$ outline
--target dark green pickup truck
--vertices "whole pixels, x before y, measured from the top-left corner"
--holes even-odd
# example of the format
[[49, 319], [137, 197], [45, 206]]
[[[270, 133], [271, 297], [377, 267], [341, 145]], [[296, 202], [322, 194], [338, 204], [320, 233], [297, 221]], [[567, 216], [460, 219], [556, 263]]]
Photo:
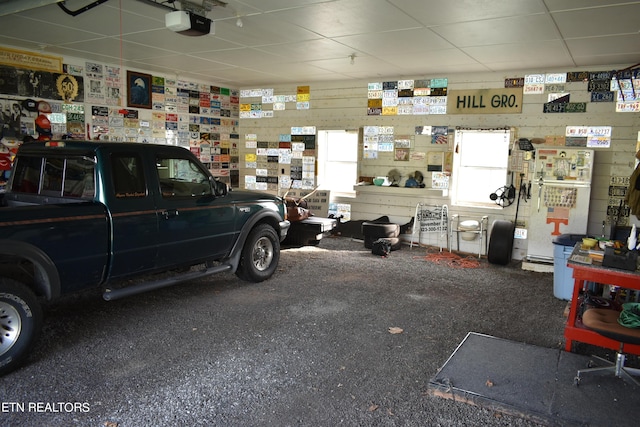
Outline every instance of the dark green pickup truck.
[[[189, 150], [180, 147], [148, 144], [77, 141], [23, 143], [18, 152], [0, 211], [0, 375], [10, 371], [27, 357], [41, 326], [42, 319], [41, 302], [55, 300], [64, 295], [90, 289], [100, 289], [106, 301], [224, 271], [233, 272], [244, 280], [259, 282], [270, 278], [276, 270], [280, 255], [280, 242], [285, 239], [290, 226], [282, 199], [268, 194], [244, 191], [227, 191], [226, 185], [216, 180]], [[150, 280], [128, 280], [133, 277], [160, 272], [172, 272], [165, 275], [154, 274]]]

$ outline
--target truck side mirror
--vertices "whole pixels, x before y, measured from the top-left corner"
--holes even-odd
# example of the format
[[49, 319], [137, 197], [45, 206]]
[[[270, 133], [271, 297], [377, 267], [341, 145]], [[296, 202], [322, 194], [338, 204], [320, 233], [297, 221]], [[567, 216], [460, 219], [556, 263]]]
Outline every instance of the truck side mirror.
[[215, 177], [212, 181], [212, 185], [215, 196], [224, 196], [226, 195], [228, 191], [226, 183], [223, 182], [216, 178]]

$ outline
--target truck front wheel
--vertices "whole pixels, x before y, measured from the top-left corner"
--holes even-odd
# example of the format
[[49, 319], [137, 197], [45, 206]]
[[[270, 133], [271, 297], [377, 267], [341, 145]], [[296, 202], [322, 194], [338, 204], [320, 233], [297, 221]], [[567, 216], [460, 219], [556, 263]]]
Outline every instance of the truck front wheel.
[[280, 243], [278, 236], [273, 228], [266, 224], [262, 224], [255, 227], [249, 234], [242, 250], [242, 257], [236, 273], [239, 278], [246, 281], [259, 282], [263, 281], [271, 277], [278, 265], [280, 253]]
[[0, 375], [10, 372], [19, 366], [27, 356], [40, 331], [42, 323], [42, 310], [34, 294], [23, 284], [10, 278], [0, 278]]

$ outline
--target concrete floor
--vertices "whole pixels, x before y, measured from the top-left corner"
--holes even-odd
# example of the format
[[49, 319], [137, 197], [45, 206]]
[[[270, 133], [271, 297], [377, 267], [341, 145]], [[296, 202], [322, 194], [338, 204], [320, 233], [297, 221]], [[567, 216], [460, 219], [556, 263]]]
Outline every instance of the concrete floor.
[[[43, 334], [25, 367], [0, 379], [0, 393], [3, 403], [19, 403], [0, 414], [2, 425], [93, 426], [205, 425], [236, 426], [288, 425], [329, 426], [341, 425], [438, 426], [536, 426], [547, 421], [440, 397], [429, 392], [431, 381], [470, 331], [561, 353], [566, 302], [553, 297], [553, 275], [522, 270], [518, 264], [497, 267], [482, 260], [477, 268], [460, 268], [434, 262], [428, 249], [403, 247], [386, 258], [376, 257], [357, 240], [327, 237], [316, 247], [283, 249], [278, 271], [272, 279], [259, 284], [242, 282], [227, 273], [108, 303], [97, 295], [72, 298], [47, 309]], [[588, 393], [591, 379], [585, 378], [575, 393]], [[564, 387], [573, 387], [572, 377], [557, 377]], [[556, 367], [542, 368], [546, 376], [558, 371]], [[526, 368], [505, 359], [516, 371]], [[575, 399], [580, 404], [588, 404], [587, 399]], [[29, 407], [39, 402], [51, 405]]]

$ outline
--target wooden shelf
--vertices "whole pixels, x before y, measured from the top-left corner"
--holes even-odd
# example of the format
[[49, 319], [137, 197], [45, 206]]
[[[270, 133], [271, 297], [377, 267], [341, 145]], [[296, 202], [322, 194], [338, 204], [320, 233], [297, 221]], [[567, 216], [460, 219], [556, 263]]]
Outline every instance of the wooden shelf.
[[448, 197], [448, 189], [418, 188], [398, 187], [367, 185], [354, 185], [353, 188], [357, 195], [358, 192], [370, 194], [391, 194], [404, 196], [427, 197]]

